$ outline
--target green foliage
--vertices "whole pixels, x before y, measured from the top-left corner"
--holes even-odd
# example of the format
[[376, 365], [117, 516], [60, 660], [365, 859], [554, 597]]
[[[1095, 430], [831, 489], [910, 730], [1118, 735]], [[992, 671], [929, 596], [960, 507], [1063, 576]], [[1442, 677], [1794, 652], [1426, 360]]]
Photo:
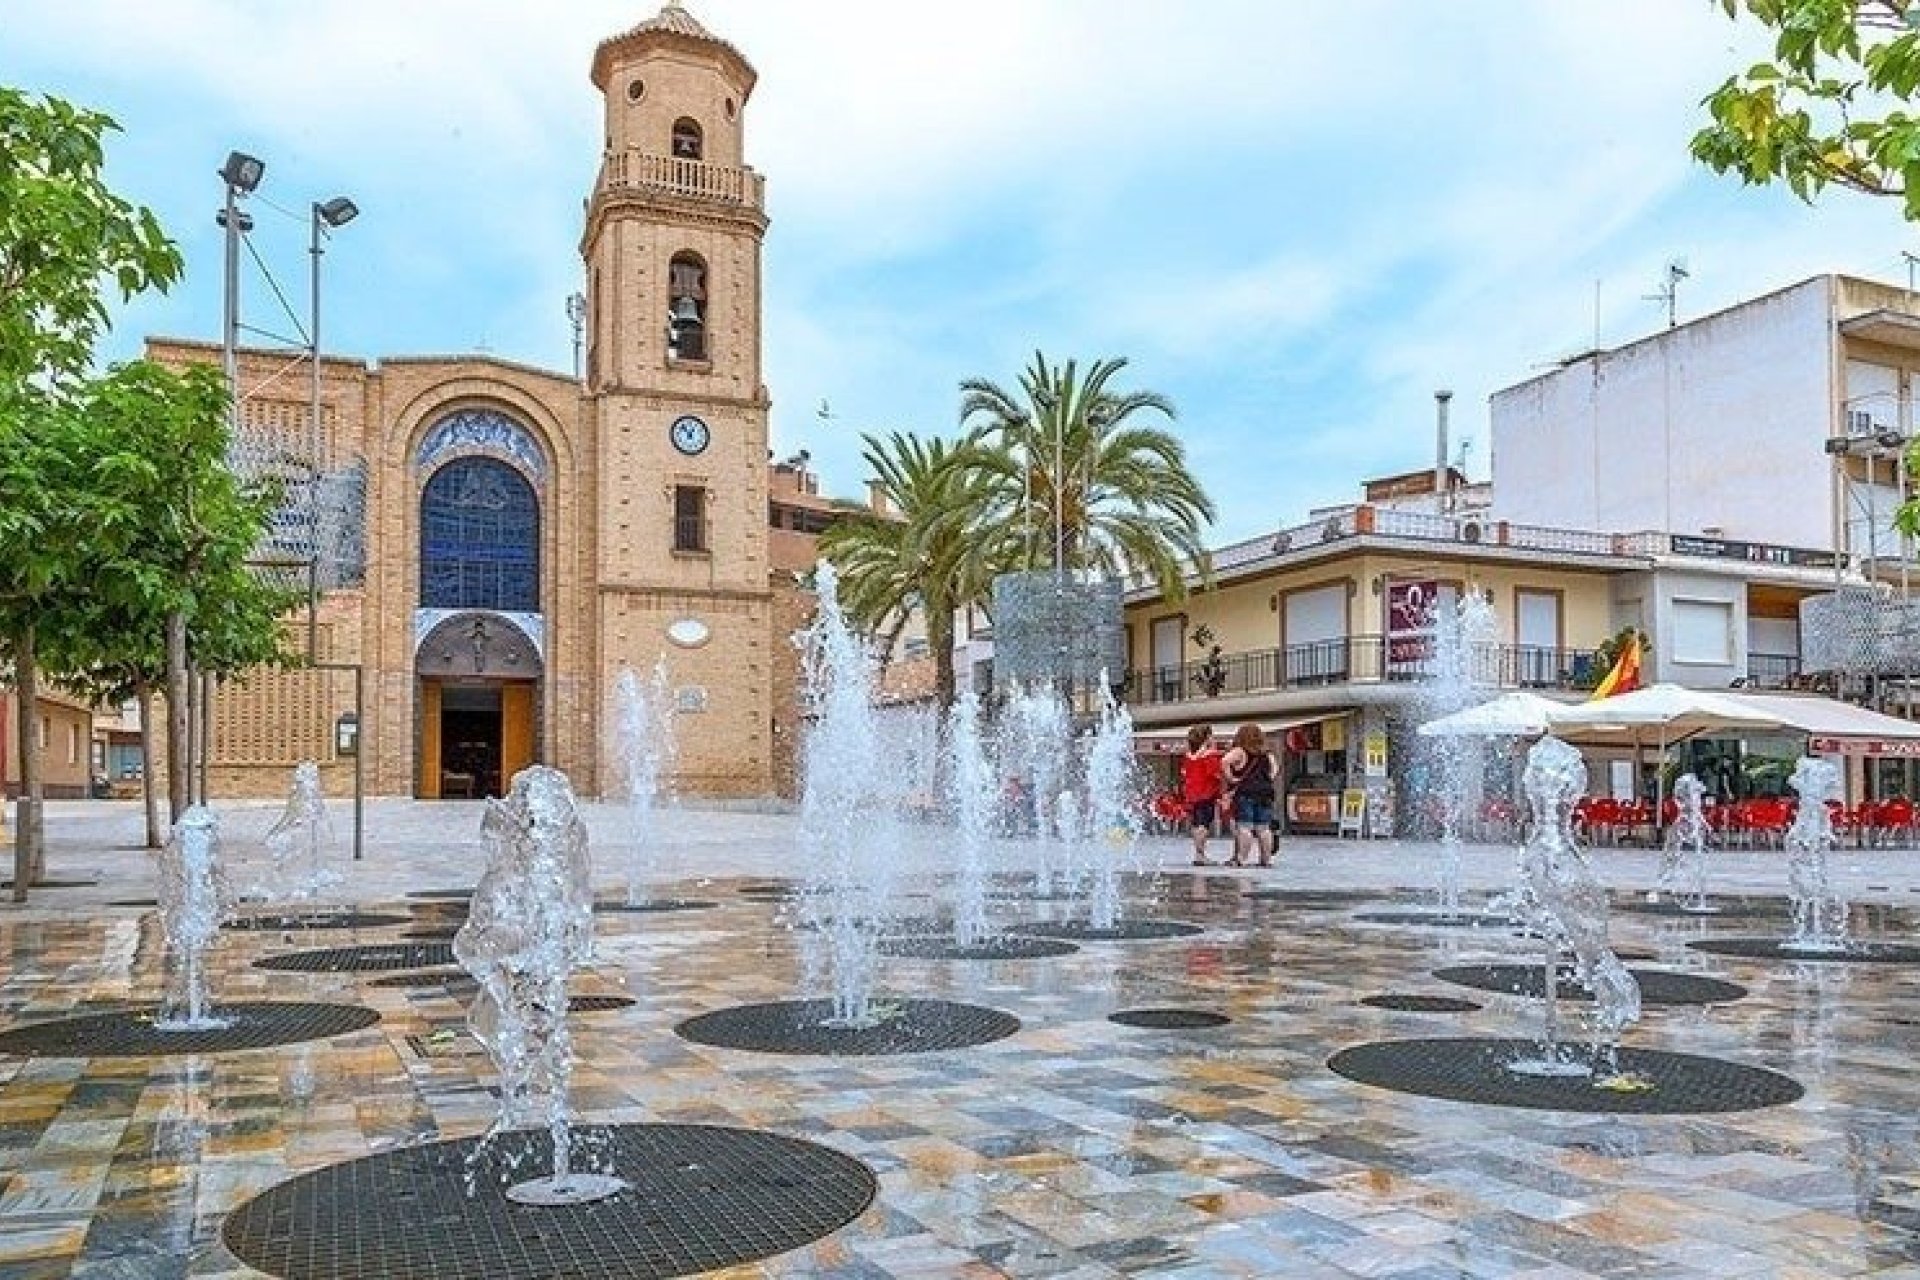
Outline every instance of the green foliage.
[[1634, 637], [1638, 637], [1643, 668], [1653, 653], [1653, 647], [1646, 633], [1628, 625], [1601, 642], [1594, 651], [1589, 670], [1584, 678], [1573, 682], [1575, 688], [1592, 689], [1610, 672], [1622, 652]]
[[1894, 0], [1712, 0], [1732, 18], [1744, 13], [1774, 32], [1773, 57], [1727, 79], [1704, 100], [1712, 123], [1692, 138], [1692, 155], [1719, 173], [1735, 173], [1749, 184], [1785, 183], [1797, 196], [1810, 201], [1830, 183], [1869, 194], [1900, 198], [1906, 219], [1920, 221], [1920, 118], [1903, 108], [1920, 87], [1920, 35], [1909, 7]]
[[1154, 579], [1169, 600], [1184, 596], [1188, 568], [1211, 569], [1200, 535], [1216, 511], [1187, 466], [1182, 445], [1172, 433], [1137, 422], [1143, 414], [1174, 418], [1172, 403], [1154, 391], [1119, 391], [1110, 384], [1127, 365], [1125, 358], [1097, 361], [1082, 374], [1076, 360], [1055, 366], [1037, 351], [1014, 393], [982, 378], [962, 382], [961, 422], [974, 424], [966, 465], [984, 481], [986, 505], [979, 524], [981, 555], [1009, 567], [1040, 568], [1056, 564], [1120, 577], [1141, 572]]
[[1222, 648], [1210, 626], [1204, 623], [1193, 629], [1188, 640], [1206, 655], [1191, 676], [1192, 683], [1208, 696], [1219, 696], [1224, 690], [1227, 680]]
[[104, 135], [118, 127], [108, 116], [78, 108], [54, 97], [37, 98], [0, 86], [0, 398], [18, 397], [31, 384], [46, 389], [83, 374], [91, 363], [94, 343], [109, 323], [102, 285], [109, 280], [124, 299], [149, 288], [165, 289], [180, 276], [183, 261], [148, 209], [136, 207], [112, 192], [102, 179]]

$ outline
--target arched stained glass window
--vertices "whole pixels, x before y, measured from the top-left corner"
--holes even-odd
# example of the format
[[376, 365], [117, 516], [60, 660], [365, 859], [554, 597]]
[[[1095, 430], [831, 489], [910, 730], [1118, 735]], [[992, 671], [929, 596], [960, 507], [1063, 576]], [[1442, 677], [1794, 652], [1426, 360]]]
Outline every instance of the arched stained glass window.
[[421, 606], [427, 608], [484, 608], [510, 612], [539, 612], [539, 504], [532, 486], [516, 469], [493, 458], [471, 456], [453, 461], [432, 474], [423, 491], [421, 514]]

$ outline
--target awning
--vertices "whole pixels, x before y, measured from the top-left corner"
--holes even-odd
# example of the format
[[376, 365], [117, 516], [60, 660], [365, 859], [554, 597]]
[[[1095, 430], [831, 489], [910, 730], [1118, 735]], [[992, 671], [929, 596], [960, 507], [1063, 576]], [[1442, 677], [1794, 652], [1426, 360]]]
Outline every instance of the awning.
[[1735, 692], [1726, 695], [1780, 722], [1785, 732], [1804, 732], [1810, 736], [1809, 750], [1817, 754], [1831, 753], [1920, 756], [1920, 723], [1821, 696]]
[[[1135, 733], [1134, 748], [1136, 754], [1175, 754], [1185, 750], [1188, 727], [1149, 730]], [[1350, 716], [1354, 708], [1340, 708], [1303, 714], [1290, 717], [1254, 721], [1270, 739], [1289, 730]], [[1214, 724], [1216, 740], [1230, 739], [1237, 724]], [[1203, 722], [1199, 716], [1193, 723]]]

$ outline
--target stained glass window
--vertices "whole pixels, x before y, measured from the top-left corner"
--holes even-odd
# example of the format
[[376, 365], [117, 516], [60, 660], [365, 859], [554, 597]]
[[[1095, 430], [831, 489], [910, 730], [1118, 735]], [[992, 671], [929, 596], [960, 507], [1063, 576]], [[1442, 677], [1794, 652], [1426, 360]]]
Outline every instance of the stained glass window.
[[539, 611], [539, 504], [531, 484], [512, 467], [495, 459], [471, 456], [455, 460], [435, 472], [424, 488], [421, 517], [421, 606], [427, 608], [484, 608], [510, 612]]

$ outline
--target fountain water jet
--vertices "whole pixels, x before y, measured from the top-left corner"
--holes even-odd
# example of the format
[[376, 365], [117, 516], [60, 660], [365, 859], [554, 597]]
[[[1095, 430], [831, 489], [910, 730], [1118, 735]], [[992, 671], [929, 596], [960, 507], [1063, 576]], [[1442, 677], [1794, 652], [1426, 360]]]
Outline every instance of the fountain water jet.
[[[1515, 902], [1523, 921], [1544, 939], [1543, 1031], [1538, 1055], [1507, 1064], [1515, 1074], [1542, 1076], [1598, 1075], [1602, 1080], [1618, 1077], [1617, 1056], [1622, 1031], [1641, 1017], [1639, 985], [1608, 945], [1607, 893], [1572, 835], [1572, 804], [1585, 791], [1585, 765], [1577, 749], [1549, 735], [1530, 748], [1522, 781], [1534, 816], [1533, 830], [1521, 853], [1523, 887]], [[1592, 994], [1592, 1063], [1576, 1062], [1565, 1055], [1558, 1040], [1559, 955], [1564, 948], [1574, 955], [1573, 977]]]
[[255, 895], [271, 900], [312, 900], [343, 883], [344, 877], [326, 863], [326, 853], [333, 843], [333, 831], [326, 811], [318, 764], [305, 760], [295, 767], [286, 810], [263, 840], [270, 856], [269, 883], [255, 891]]
[[952, 764], [947, 775], [950, 806], [957, 824], [959, 847], [958, 869], [955, 884], [954, 927], [956, 944], [962, 948], [980, 947], [991, 933], [986, 909], [987, 877], [985, 858], [991, 842], [995, 792], [992, 773], [980, 732], [978, 699], [970, 687], [955, 701], [947, 720]]
[[[1676, 778], [1673, 789], [1677, 817], [1666, 833], [1655, 896], [1663, 892], [1680, 904], [1682, 910], [1690, 913], [1711, 914], [1718, 910], [1706, 900], [1706, 850], [1708, 831], [1703, 809], [1704, 785], [1692, 772]], [[1684, 876], [1687, 882], [1684, 891], [1681, 883]]]
[[1092, 861], [1092, 882], [1089, 906], [1089, 923], [1095, 930], [1111, 930], [1118, 924], [1122, 911], [1119, 874], [1122, 859], [1130, 865], [1138, 839], [1139, 819], [1132, 788], [1133, 726], [1129, 712], [1114, 700], [1103, 673], [1100, 683], [1101, 701], [1098, 721], [1092, 735], [1087, 764], [1086, 842]]
[[677, 752], [669, 678], [665, 657], [659, 658], [645, 683], [631, 668], [622, 668], [615, 687], [615, 769], [624, 805], [629, 847], [626, 902], [632, 907], [649, 903], [649, 879], [663, 872], [655, 835], [663, 775], [670, 774]]
[[500, 1076], [501, 1110], [468, 1161], [470, 1185], [477, 1160], [496, 1136], [535, 1117], [541, 1099], [553, 1150], [552, 1175], [513, 1184], [505, 1194], [520, 1204], [547, 1206], [584, 1203], [614, 1195], [628, 1184], [609, 1174], [572, 1168], [574, 1141], [568, 1094], [573, 1058], [568, 1018], [567, 976], [591, 952], [593, 920], [588, 838], [568, 778], [556, 769], [535, 765], [514, 776], [506, 800], [488, 802], [482, 830], [488, 846], [488, 863], [474, 891], [468, 920], [454, 937], [454, 956], [480, 985], [467, 1020], [474, 1036], [487, 1049]]
[[[1475, 658], [1497, 639], [1497, 616], [1481, 592], [1468, 589], [1450, 611], [1435, 606], [1431, 613], [1433, 625], [1432, 662], [1419, 698], [1423, 721], [1463, 710], [1482, 699]], [[1446, 914], [1459, 912], [1462, 827], [1480, 783], [1480, 767], [1487, 747], [1478, 736], [1436, 736], [1421, 738], [1439, 825], [1438, 908]]]
[[1839, 800], [1843, 790], [1839, 766], [1829, 761], [1809, 756], [1800, 758], [1788, 781], [1799, 797], [1795, 817], [1784, 839], [1789, 857], [1789, 880], [1794, 919], [1793, 933], [1785, 945], [1790, 950], [1812, 952], [1842, 952], [1848, 950], [1849, 905], [1833, 884], [1828, 858], [1835, 841], [1828, 804]]
[[1018, 686], [1003, 707], [998, 755], [1003, 773], [1020, 784], [1022, 812], [1011, 816], [1015, 829], [1022, 829], [1030, 817], [1032, 826], [1031, 866], [1038, 896], [1054, 893], [1058, 859], [1065, 853], [1064, 843], [1074, 838], [1059, 826], [1058, 796], [1065, 790], [1067, 754], [1072, 738], [1070, 714], [1065, 702], [1049, 684]]
[[161, 922], [176, 977], [168, 1001], [153, 1025], [160, 1031], [203, 1031], [229, 1027], [232, 1020], [211, 1013], [204, 954], [218, 935], [228, 896], [221, 860], [217, 817], [207, 806], [195, 805], [184, 811], [160, 857], [159, 905]]

